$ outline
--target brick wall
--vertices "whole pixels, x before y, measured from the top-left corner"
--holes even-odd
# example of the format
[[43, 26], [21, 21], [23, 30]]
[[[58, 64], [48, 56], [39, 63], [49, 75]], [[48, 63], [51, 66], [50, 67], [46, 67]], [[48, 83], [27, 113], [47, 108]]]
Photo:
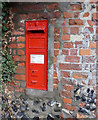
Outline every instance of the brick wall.
[[[54, 90], [58, 90], [60, 93], [61, 97], [63, 101], [63, 108], [71, 111], [75, 111], [77, 109], [77, 105], [73, 105], [74, 90], [78, 83], [79, 84], [84, 85], [84, 86], [92, 88], [95, 90], [96, 86], [96, 40], [97, 42], [96, 34], [98, 31], [96, 28], [97, 22], [97, 18], [96, 9], [98, 13], [98, 6], [97, 4], [92, 2], [88, 3], [76, 2], [72, 3], [70, 2], [66, 2], [64, 3], [19, 3], [15, 4], [11, 3], [12, 10], [15, 14], [14, 15], [14, 20], [13, 18], [15, 28], [12, 42], [10, 45], [13, 51], [14, 59], [16, 61], [18, 61], [18, 66], [14, 78], [17, 84], [16, 86], [14, 83], [10, 83], [10, 88], [15, 90], [17, 92], [25, 92], [26, 86], [26, 49], [25, 42], [26, 44], [25, 31], [25, 20], [42, 19], [48, 19], [49, 23], [49, 25], [53, 25], [54, 27], [54, 73], [53, 86]], [[77, 114], [78, 119], [79, 118], [83, 117], [82, 116], [81, 114]]]

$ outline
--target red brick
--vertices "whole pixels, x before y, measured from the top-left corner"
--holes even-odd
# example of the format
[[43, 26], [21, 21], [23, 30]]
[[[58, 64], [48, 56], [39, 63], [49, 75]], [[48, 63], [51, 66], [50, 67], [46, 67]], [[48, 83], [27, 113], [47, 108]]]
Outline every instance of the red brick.
[[21, 80], [25, 80], [25, 75], [21, 75], [15, 74], [14, 79]]
[[22, 32], [14, 30], [13, 34], [16, 35], [23, 35], [25, 33], [23, 32]]
[[94, 33], [93, 27], [87, 27], [84, 29], [88, 29], [91, 34]]
[[60, 18], [61, 14], [60, 11], [52, 11], [54, 12], [50, 12], [50, 18]]
[[82, 68], [81, 64], [70, 64], [64, 63], [60, 63], [59, 66], [60, 69], [65, 70], [81, 70], [81, 66]]
[[12, 37], [12, 42], [15, 42], [15, 37]]
[[15, 55], [14, 58], [15, 61], [26, 61], [26, 56], [21, 56]]
[[74, 18], [79, 18], [79, 12], [75, 12], [74, 14]]
[[79, 51], [79, 55], [91, 55], [91, 49], [80, 49]]
[[55, 34], [59, 34], [59, 28], [54, 28], [54, 32]]
[[70, 111], [75, 111], [76, 109], [76, 107], [75, 106], [67, 105], [69, 104], [64, 104], [64, 108]]
[[58, 3], [53, 3], [51, 4], [47, 4], [46, 7], [47, 10], [57, 10], [58, 8]]
[[54, 50], [54, 56], [57, 56], [59, 54], [59, 50]]
[[96, 42], [90, 42], [89, 48], [96, 48]]
[[69, 50], [67, 50], [63, 49], [61, 54], [64, 55], [69, 55]]
[[64, 12], [63, 17], [66, 18], [72, 18], [73, 16], [73, 14], [69, 12]]
[[13, 51], [13, 55], [16, 55], [16, 50], [14, 49]]
[[20, 19], [24, 19], [24, 20], [28, 18], [28, 15], [26, 14], [19, 14], [20, 18]]
[[98, 13], [93, 13], [93, 19], [98, 19]]
[[64, 89], [68, 91], [73, 91], [73, 86], [71, 85], [64, 85]]
[[69, 25], [84, 25], [83, 20], [79, 19], [69, 19]]
[[25, 46], [26, 45], [22, 43], [18, 43], [17, 46], [17, 48], [24, 48]]
[[98, 6], [96, 6], [96, 11], [98, 11]]
[[11, 43], [10, 46], [10, 48], [17, 48], [17, 44], [15, 43]]
[[31, 19], [35, 19], [39, 18], [39, 13], [28, 13], [28, 18]]
[[82, 10], [82, 5], [80, 4], [71, 4], [70, 6], [70, 10], [73, 11]]
[[10, 84], [10, 85], [15, 86], [19, 86], [19, 81], [13, 81], [15, 82], [11, 81]]
[[25, 74], [25, 68], [21, 68], [17, 67], [16, 69], [16, 73], [21, 73]]
[[58, 41], [59, 39], [59, 35], [55, 35], [54, 37], [54, 41]]
[[66, 48], [73, 48], [73, 43], [71, 42], [65, 42], [64, 44], [63, 42], [63, 47]]
[[76, 41], [75, 44], [75, 48], [77, 48], [82, 45], [82, 41]]
[[62, 40], [66, 41], [69, 40], [70, 40], [70, 35], [62, 35]]
[[57, 84], [53, 84], [53, 89], [57, 89], [58, 85]]
[[66, 80], [64, 77], [63, 79], [62, 77], [61, 82], [64, 86], [66, 84], [73, 85], [72, 81], [70, 80]]
[[25, 66], [25, 63], [24, 62], [20, 62], [19, 61], [18, 66], [23, 67]]
[[54, 77], [57, 77], [57, 73], [58, 72], [54, 71]]
[[98, 35], [98, 27], [96, 27], [96, 32]]
[[66, 103], [71, 104], [72, 103], [72, 99], [66, 98], [63, 97], [63, 102]]
[[18, 37], [17, 38], [17, 42], [25, 42], [25, 37], [20, 36]]
[[70, 51], [70, 55], [77, 55], [77, 53], [78, 49], [71, 49]]
[[89, 20], [87, 20], [88, 24], [91, 26], [97, 25], [96, 24], [96, 22]]
[[54, 56], [54, 65], [57, 61], [57, 57]]
[[52, 25], [55, 25], [55, 19], [51, 19], [50, 22]]
[[65, 62], [78, 62], [76, 63], [80, 62], [80, 57], [76, 56], [66, 56], [65, 58]]
[[71, 98], [72, 97], [72, 93], [67, 91], [62, 91], [61, 94], [63, 96]]
[[71, 27], [70, 29], [70, 33], [73, 34], [78, 34], [79, 32], [79, 27]]
[[25, 54], [24, 50], [17, 50], [17, 54], [20, 55], [24, 55]]
[[54, 43], [54, 49], [59, 49], [60, 48], [60, 44], [58, 43]]
[[62, 33], [67, 34], [68, 34], [68, 27], [62, 27]]
[[61, 71], [61, 76], [64, 77], [70, 77], [70, 72], [65, 71]]
[[59, 82], [57, 78], [54, 78], [53, 80], [53, 84], [58, 84]]
[[75, 73], [73, 73], [73, 78], [85, 79], [89, 76], [84, 73], [78, 72], [77, 72]]
[[89, 12], [85, 12], [87, 13], [84, 13], [83, 17], [88, 17], [89, 16]]

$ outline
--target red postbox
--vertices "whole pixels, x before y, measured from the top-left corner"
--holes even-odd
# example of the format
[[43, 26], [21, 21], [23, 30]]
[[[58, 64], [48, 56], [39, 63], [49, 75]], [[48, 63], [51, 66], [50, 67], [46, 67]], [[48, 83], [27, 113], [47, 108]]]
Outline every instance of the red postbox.
[[48, 79], [47, 81], [48, 64], [48, 21], [46, 20], [35, 20], [33, 21], [26, 21], [26, 76], [27, 82], [26, 84], [27, 88], [30, 88], [43, 90], [47, 90], [47, 83]]

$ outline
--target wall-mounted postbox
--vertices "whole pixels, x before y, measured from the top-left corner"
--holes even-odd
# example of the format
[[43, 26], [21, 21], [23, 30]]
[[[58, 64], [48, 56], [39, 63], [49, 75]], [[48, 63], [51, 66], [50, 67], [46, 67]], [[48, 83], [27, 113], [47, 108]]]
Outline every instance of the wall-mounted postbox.
[[26, 21], [26, 73], [27, 85], [26, 83], [27, 88], [30, 88], [43, 90], [47, 90], [47, 80], [48, 64], [48, 21], [46, 20], [35, 20], [33, 21]]

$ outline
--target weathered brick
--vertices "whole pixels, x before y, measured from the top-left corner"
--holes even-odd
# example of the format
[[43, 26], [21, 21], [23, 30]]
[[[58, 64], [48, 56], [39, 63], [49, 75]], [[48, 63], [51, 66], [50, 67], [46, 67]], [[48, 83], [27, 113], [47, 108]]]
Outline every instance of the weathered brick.
[[59, 28], [54, 28], [54, 32], [55, 34], [59, 34]]
[[93, 13], [93, 19], [98, 19], [98, 13]]
[[74, 12], [74, 18], [79, 18], [79, 12]]
[[64, 77], [70, 77], [70, 72], [65, 71], [61, 71], [61, 76]]
[[14, 58], [15, 61], [26, 61], [26, 56], [21, 56], [15, 55]]
[[62, 91], [61, 94], [63, 96], [71, 98], [72, 97], [72, 93], [67, 91]]
[[95, 32], [94, 31], [93, 27], [87, 27], [85, 28], [87, 32], [88, 30], [91, 34]]
[[79, 55], [91, 55], [91, 49], [80, 49], [79, 51]]
[[76, 63], [80, 62], [80, 57], [76, 56], [66, 56], [65, 58], [65, 62], [78, 62]]
[[96, 6], [96, 11], [98, 11], [98, 6]]
[[96, 42], [90, 42], [89, 48], [96, 48]]
[[82, 10], [82, 5], [80, 4], [71, 4], [70, 6], [70, 10], [73, 11]]
[[60, 36], [58, 35], [54, 35], [54, 41], [58, 41]]
[[63, 97], [63, 102], [66, 103], [71, 104], [72, 103], [72, 99], [66, 98]]
[[10, 46], [10, 48], [17, 48], [17, 44], [15, 43], [11, 43]]
[[83, 20], [79, 19], [69, 19], [69, 25], [84, 25]]
[[60, 18], [61, 14], [60, 11], [54, 11], [50, 12], [50, 18]]
[[53, 3], [51, 4], [47, 4], [46, 7], [47, 10], [57, 10], [58, 8], [58, 3]]
[[12, 42], [15, 42], [15, 37], [12, 37]]
[[22, 43], [18, 43], [17, 46], [17, 48], [24, 48], [25, 46], [26, 45]]
[[98, 27], [96, 27], [96, 32], [98, 35]]
[[24, 62], [20, 62], [19, 61], [18, 66], [23, 67], [25, 66], [25, 63]]
[[67, 34], [68, 34], [68, 27], [62, 27], [62, 33]]
[[76, 41], [75, 44], [75, 48], [81, 48], [81, 45], [84, 43], [81, 41]]
[[10, 84], [10, 85], [15, 86], [19, 86], [19, 81], [14, 81], [16, 82], [11, 81]]
[[82, 72], [83, 73], [79, 72], [75, 72], [74, 74], [73, 72], [73, 78], [85, 79], [89, 76], [87, 74]]
[[25, 74], [25, 68], [23, 68], [17, 67], [16, 69], [16, 73], [21, 73]]
[[58, 43], [54, 43], [54, 49], [59, 49], [60, 48], [60, 44]]
[[57, 56], [59, 54], [59, 50], [54, 50], [54, 56]]
[[77, 55], [77, 53], [78, 49], [71, 49], [70, 51], [70, 55]]
[[83, 56], [82, 59], [82, 63], [95, 63], [96, 61], [96, 56]]
[[72, 81], [69, 79], [70, 80], [66, 80], [64, 77], [63, 79], [62, 77], [61, 82], [64, 86], [66, 84], [73, 85]]
[[63, 17], [66, 18], [72, 18], [73, 16], [73, 14], [69, 12], [64, 12]]
[[25, 75], [23, 75], [15, 74], [14, 79], [21, 80], [25, 80]]
[[73, 106], [67, 104], [64, 104], [64, 108], [71, 111], [75, 111], [77, 109], [75, 108], [77, 107]]
[[79, 32], [79, 27], [71, 27], [70, 29], [70, 33], [73, 34], [78, 34]]
[[57, 77], [57, 73], [58, 72], [54, 71], [54, 77]]
[[[28, 18], [31, 19], [38, 19], [39, 17], [39, 13], [28, 13]], [[27, 19], [27, 18], [26, 17], [26, 19]]]
[[91, 26], [97, 25], [96, 24], [96, 22], [89, 20], [87, 20], [88, 24]]
[[24, 55], [25, 54], [24, 50], [17, 50], [17, 54], [20, 55]]
[[14, 30], [13, 34], [16, 35], [22, 35], [26, 33], [22, 32]]
[[73, 91], [73, 86], [71, 85], [64, 85], [64, 89], [68, 91]]
[[17, 38], [17, 42], [25, 42], [25, 37], [20, 36], [18, 37]]
[[69, 55], [69, 50], [67, 50], [63, 49], [61, 54], [64, 55]]
[[54, 56], [54, 65], [57, 61], [57, 57]]
[[62, 35], [62, 40], [65, 41], [70, 40], [70, 35]]
[[81, 64], [70, 64], [64, 63], [60, 63], [59, 66], [60, 69], [65, 70], [81, 70], [81, 66], [82, 68]]
[[58, 84], [58, 82], [59, 82], [57, 78], [54, 78], [53, 80], [53, 84]]
[[83, 17], [88, 17], [89, 16], [89, 12], [85, 12], [87, 13], [84, 13]]
[[71, 42], [64, 42], [63, 45], [64, 48], [73, 48], [73, 43]]

